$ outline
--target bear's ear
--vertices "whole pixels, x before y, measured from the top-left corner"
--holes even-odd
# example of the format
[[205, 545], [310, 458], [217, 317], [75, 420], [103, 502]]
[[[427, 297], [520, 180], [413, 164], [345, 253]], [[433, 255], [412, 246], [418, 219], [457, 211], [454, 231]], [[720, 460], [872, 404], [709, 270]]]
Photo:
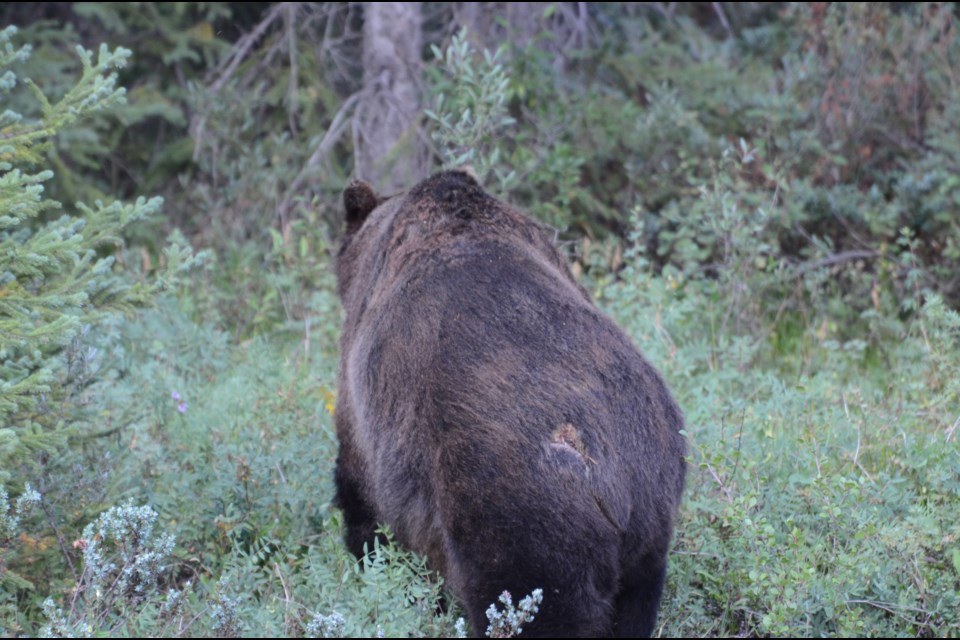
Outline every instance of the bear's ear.
[[472, 164], [465, 164], [456, 168], [456, 170], [468, 176], [479, 186], [480, 184], [480, 179], [475, 169]]
[[343, 200], [345, 208], [345, 217], [347, 232], [351, 233], [359, 229], [369, 214], [378, 206], [380, 199], [370, 184], [362, 180], [354, 179], [348, 184], [343, 193]]

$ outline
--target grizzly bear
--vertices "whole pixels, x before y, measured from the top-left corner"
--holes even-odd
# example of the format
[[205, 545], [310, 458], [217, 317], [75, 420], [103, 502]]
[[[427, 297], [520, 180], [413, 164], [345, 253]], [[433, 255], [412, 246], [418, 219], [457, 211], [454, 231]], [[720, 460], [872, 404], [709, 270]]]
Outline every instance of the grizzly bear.
[[542, 587], [544, 597], [535, 621], [524, 627], [524, 636], [648, 636], [653, 631], [663, 588], [667, 555], [685, 477], [683, 418], [660, 376], [577, 282], [543, 226], [485, 192], [468, 172], [447, 170], [398, 195], [380, 198], [366, 182], [354, 181], [344, 190], [346, 232], [336, 260], [337, 286], [345, 308], [335, 420], [340, 447], [335, 471], [336, 503], [344, 513], [347, 546], [359, 557], [380, 523], [388, 524], [400, 543], [426, 557], [465, 607], [473, 633], [482, 634], [487, 626], [485, 611], [505, 589], [518, 598]]

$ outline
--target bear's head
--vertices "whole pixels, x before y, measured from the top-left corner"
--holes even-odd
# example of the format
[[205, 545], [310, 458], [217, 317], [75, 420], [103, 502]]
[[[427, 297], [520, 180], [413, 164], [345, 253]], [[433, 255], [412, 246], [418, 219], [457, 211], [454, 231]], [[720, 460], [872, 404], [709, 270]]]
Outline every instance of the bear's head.
[[566, 260], [554, 245], [552, 231], [516, 208], [492, 196], [483, 189], [470, 167], [440, 172], [421, 182], [408, 191], [385, 197], [377, 194], [369, 184], [361, 180], [352, 180], [343, 193], [346, 229], [336, 262], [338, 290], [348, 315], [357, 318], [363, 313], [375, 292], [389, 289], [396, 278], [411, 273], [411, 265], [450, 259], [490, 242], [513, 247], [534, 259], [549, 265], [588, 301], [590, 296], [576, 282], [569, 270]]

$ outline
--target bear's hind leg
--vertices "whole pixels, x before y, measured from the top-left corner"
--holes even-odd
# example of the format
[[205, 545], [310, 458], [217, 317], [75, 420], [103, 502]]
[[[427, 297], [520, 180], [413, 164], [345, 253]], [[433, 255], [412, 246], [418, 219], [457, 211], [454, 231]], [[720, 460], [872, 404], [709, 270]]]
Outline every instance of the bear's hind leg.
[[352, 470], [348, 444], [342, 438], [335, 471], [335, 484], [336, 488], [335, 505], [342, 510], [347, 529], [345, 539], [348, 548], [358, 559], [364, 555], [364, 545], [372, 549], [378, 523], [375, 510], [364, 495], [360, 481]]
[[650, 637], [655, 627], [666, 575], [666, 567], [662, 559], [648, 556], [646, 559], [649, 564], [641, 563], [641, 569], [622, 575], [621, 589], [616, 599], [616, 611], [613, 631], [614, 637]]

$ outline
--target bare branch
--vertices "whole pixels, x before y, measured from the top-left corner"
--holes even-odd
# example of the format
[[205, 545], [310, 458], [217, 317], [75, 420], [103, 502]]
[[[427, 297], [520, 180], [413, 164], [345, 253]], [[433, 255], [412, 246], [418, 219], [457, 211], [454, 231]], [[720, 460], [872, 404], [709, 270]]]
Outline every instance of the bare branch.
[[832, 255], [817, 261], [803, 264], [795, 271], [794, 276], [799, 277], [805, 273], [819, 269], [826, 266], [861, 259], [872, 259], [879, 256], [881, 252], [874, 250], [853, 250]]
[[75, 583], [79, 580], [73, 561], [64, 543], [63, 537], [52, 514], [43, 500], [40, 500], [40, 506], [46, 517], [48, 523], [53, 530], [62, 554], [66, 561], [73, 577]]
[[287, 98], [288, 104], [288, 114], [290, 131], [293, 135], [297, 135], [296, 115], [297, 111], [298, 77], [298, 69], [296, 39], [295, 27], [297, 19], [297, 3], [290, 2], [285, 4], [287, 9], [286, 24], [290, 70]]
[[285, 13], [287, 3], [279, 3], [270, 9], [266, 17], [256, 26], [252, 32], [240, 38], [230, 54], [221, 64], [216, 71], [220, 76], [216, 82], [211, 86], [211, 90], [214, 94], [218, 93], [234, 74], [239, 66], [276, 20]]
[[722, 25], [727, 32], [728, 36], [733, 37], [734, 33], [728, 20], [721, 2], [712, 2], [712, 6], [716, 14]]
[[355, 93], [346, 100], [341, 106], [320, 142], [307, 162], [286, 190], [283, 198], [277, 209], [281, 222], [285, 221], [294, 198], [315, 169], [326, 157], [343, 134], [349, 125], [348, 116], [357, 103], [360, 97], [360, 93]]
[[946, 435], [945, 442], [949, 442], [960, 425], [960, 417], [959, 415], [956, 421], [951, 428], [947, 429]]

